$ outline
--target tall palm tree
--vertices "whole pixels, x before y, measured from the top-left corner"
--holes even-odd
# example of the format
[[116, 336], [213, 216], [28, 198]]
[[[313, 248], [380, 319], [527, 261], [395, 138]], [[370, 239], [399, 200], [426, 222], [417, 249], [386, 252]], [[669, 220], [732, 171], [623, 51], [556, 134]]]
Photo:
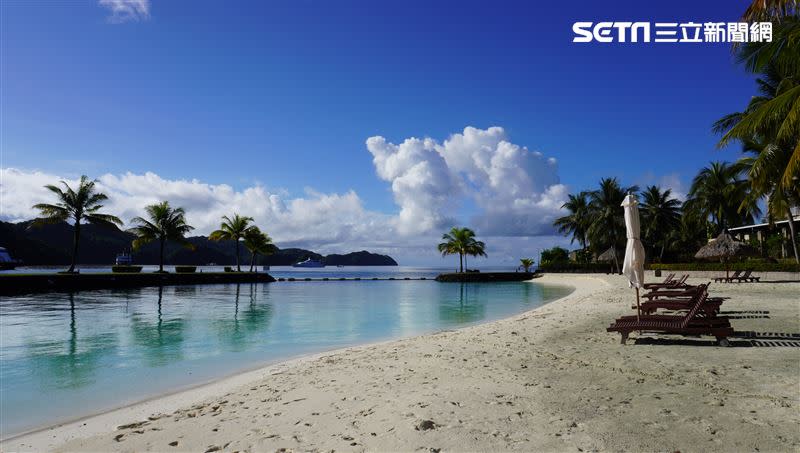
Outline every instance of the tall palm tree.
[[481, 256], [486, 257], [487, 255], [485, 251], [485, 242], [476, 240], [473, 236], [468, 242], [465, 247], [464, 260], [464, 265], [468, 270], [467, 261], [467, 256]]
[[694, 178], [684, 207], [689, 213], [703, 219], [710, 219], [716, 227], [715, 235], [736, 224], [753, 223], [754, 219], [761, 214], [760, 209], [750, 193], [750, 187], [747, 180], [741, 178], [744, 169], [741, 164], [732, 164], [725, 162], [713, 162], [708, 166], [703, 168]]
[[641, 193], [642, 197], [641, 210], [643, 237], [654, 246], [660, 245], [659, 261], [663, 260], [664, 251], [671, 231], [679, 230], [681, 223], [681, 202], [673, 197], [670, 189], [662, 190], [656, 186], [649, 186]]
[[800, 3], [796, 0], [753, 0], [743, 15], [742, 19], [748, 22], [759, 21], [779, 20], [789, 16], [800, 14]]
[[54, 204], [40, 203], [32, 207], [40, 211], [40, 217], [36, 219], [32, 225], [48, 224], [72, 221], [74, 225], [73, 248], [70, 267], [66, 272], [73, 273], [77, 262], [81, 228], [81, 224], [85, 222], [103, 226], [113, 227], [122, 225], [122, 221], [115, 216], [98, 212], [103, 207], [102, 202], [108, 199], [107, 195], [95, 191], [96, 180], [90, 180], [84, 174], [80, 179], [77, 190], [73, 190], [65, 181], [61, 181], [62, 189], [54, 185], [43, 186], [56, 195], [58, 201]]
[[230, 240], [235, 242], [237, 271], [241, 273], [240, 260], [240, 240], [244, 238], [248, 230], [253, 227], [249, 223], [253, 221], [252, 217], [241, 216], [235, 213], [232, 218], [225, 216], [222, 217], [223, 221], [220, 226], [220, 229], [213, 231], [209, 236], [209, 240], [215, 241], [224, 240]]
[[164, 249], [167, 241], [174, 241], [190, 249], [195, 247], [185, 239], [185, 235], [195, 229], [186, 223], [184, 208], [172, 208], [166, 200], [162, 202], [144, 207], [148, 218], [136, 217], [130, 221], [135, 226], [128, 230], [138, 237], [132, 243], [133, 250], [138, 250], [141, 246], [154, 241], [159, 241], [159, 272], [164, 272]]
[[438, 244], [438, 250], [444, 256], [454, 254], [459, 254], [459, 272], [464, 272], [465, 255], [477, 255], [486, 256], [484, 249], [485, 245], [483, 242], [475, 240], [475, 232], [468, 228], [453, 227], [448, 233], [443, 234], [442, 239], [444, 242]]
[[520, 265], [526, 273], [530, 272], [531, 267], [534, 265], [534, 260], [530, 258], [522, 258], [524, 259], [520, 259]]
[[724, 134], [717, 145], [722, 148], [734, 141], [744, 141], [759, 138], [778, 147], [788, 149], [790, 154], [778, 177], [781, 185], [788, 190], [800, 183], [800, 18], [794, 5], [795, 14], [784, 17], [780, 23], [775, 25], [773, 40], [767, 43], [749, 43], [738, 48], [737, 57], [747, 70], [761, 75], [757, 81], [761, 95], [752, 98], [743, 112], [729, 115], [715, 124], [715, 130]]
[[560, 207], [569, 211], [569, 214], [556, 219], [554, 223], [560, 233], [567, 235], [572, 235], [571, 243], [577, 240], [583, 249], [586, 249], [588, 229], [592, 219], [590, 213], [590, 209], [587, 192], [581, 192], [574, 195], [572, 194], [568, 195], [569, 199]]
[[[602, 178], [599, 189], [589, 193], [589, 204], [592, 221], [587, 231], [587, 235], [591, 243], [597, 247], [595, 251], [600, 252], [604, 249], [612, 247], [616, 250], [620, 247], [625, 237], [624, 215], [621, 205], [627, 193], [633, 193], [638, 192], [638, 186], [622, 187], [616, 178]], [[615, 253], [613, 259], [615, 267], [619, 272], [619, 263]]]
[[751, 197], [757, 200], [765, 198], [766, 202], [768, 222], [772, 223], [776, 219], [785, 217], [788, 222], [793, 252], [796, 262], [800, 264], [800, 255], [798, 251], [794, 218], [792, 207], [800, 205], [800, 184], [796, 185], [792, 190], [788, 190], [778, 183], [778, 175], [786, 160], [790, 158], [789, 150], [771, 144], [753, 140], [743, 142], [743, 149], [747, 156], [740, 159], [738, 163], [742, 166], [751, 186]]
[[253, 226], [246, 231], [244, 238], [244, 245], [251, 253], [251, 257], [250, 272], [253, 272], [257, 255], [269, 255], [275, 252], [275, 247], [272, 242], [272, 240], [267, 234], [262, 232], [257, 226]]

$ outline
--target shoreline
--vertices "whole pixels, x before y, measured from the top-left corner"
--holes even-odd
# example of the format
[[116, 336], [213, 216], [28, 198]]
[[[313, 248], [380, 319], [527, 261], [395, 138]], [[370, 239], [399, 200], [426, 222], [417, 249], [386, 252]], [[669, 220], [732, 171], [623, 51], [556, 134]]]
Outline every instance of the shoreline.
[[800, 446], [800, 397], [796, 390], [800, 358], [800, 341], [800, 284], [711, 285], [713, 294], [731, 298], [722, 306], [738, 333], [730, 348], [715, 347], [713, 338], [642, 336], [625, 346], [619, 345], [619, 335], [604, 330], [617, 316], [630, 313], [633, 294], [621, 276], [547, 275], [536, 282], [573, 285], [572, 294], [511, 317], [459, 329], [325, 352], [276, 364], [197, 389], [40, 432], [9, 439], [0, 444], [3, 450], [94, 451], [274, 451], [278, 449], [361, 451], [367, 450], [530, 451], [694, 451], [796, 451]]
[[[150, 414], [157, 407], [159, 412], [169, 412], [202, 399], [266, 377], [281, 369], [297, 366], [332, 355], [359, 350], [365, 348], [378, 347], [406, 340], [472, 328], [515, 318], [537, 310], [547, 305], [572, 296], [576, 287], [563, 283], [546, 283], [552, 286], [560, 286], [572, 288], [569, 294], [546, 302], [539, 306], [507, 317], [480, 322], [453, 329], [439, 330], [432, 332], [334, 348], [312, 353], [272, 360], [203, 382], [187, 385], [120, 406], [94, 412], [85, 415], [30, 429], [0, 439], [0, 450], [6, 445], [28, 437], [37, 438], [47, 433], [58, 431], [57, 436], [61, 436], [61, 430], [79, 429], [91, 433], [105, 432], [106, 426], [93, 429], [94, 425], [99, 422], [103, 425], [108, 425], [114, 420], [119, 420], [118, 425], [124, 424], [132, 416], [146, 413]], [[524, 281], [524, 283], [542, 283], [540, 277]], [[50, 449], [54, 445], [49, 445], [43, 449]], [[39, 446], [32, 449], [40, 450]], [[65, 440], [70, 436], [64, 435]]]

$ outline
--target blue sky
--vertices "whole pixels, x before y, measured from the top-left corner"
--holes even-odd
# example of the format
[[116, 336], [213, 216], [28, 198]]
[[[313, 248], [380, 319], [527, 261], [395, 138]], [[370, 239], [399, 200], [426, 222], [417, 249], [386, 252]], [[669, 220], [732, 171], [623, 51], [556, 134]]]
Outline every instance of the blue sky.
[[[431, 137], [441, 142], [470, 125], [480, 130], [499, 125], [511, 142], [557, 159], [559, 181], [573, 191], [594, 186], [602, 176], [617, 176], [627, 183], [671, 182], [683, 190], [696, 171], [710, 160], [735, 159], [738, 149], [718, 151], [709, 126], [723, 114], [740, 109], [754, 91], [752, 79], [733, 63], [728, 45], [696, 44], [572, 44], [573, 21], [735, 21], [748, 4], [742, 1], [670, 2], [575, 1], [565, 4], [524, 2], [290, 2], [148, 1], [147, 16], [125, 21], [109, 20], [110, 10], [93, 0], [64, 2], [7, 0], [2, 3], [2, 166], [60, 176], [153, 173], [166, 180], [196, 179], [210, 185], [229, 184], [236, 192], [257, 185], [288, 198], [303, 197], [307, 187], [322, 194], [356, 193], [365, 210], [390, 216], [399, 210], [390, 180], [380, 178], [365, 140], [378, 135], [397, 145], [410, 137]], [[471, 212], [476, 201], [466, 200], [463, 209]]]

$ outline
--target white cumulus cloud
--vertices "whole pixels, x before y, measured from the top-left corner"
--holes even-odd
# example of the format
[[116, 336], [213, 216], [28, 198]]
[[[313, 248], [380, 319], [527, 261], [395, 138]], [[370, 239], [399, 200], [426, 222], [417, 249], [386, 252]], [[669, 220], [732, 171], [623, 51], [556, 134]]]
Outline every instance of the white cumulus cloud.
[[98, 4], [103, 7], [109, 10], [110, 14], [108, 20], [113, 23], [121, 23], [131, 21], [147, 20], [150, 16], [150, 0], [99, 0]]
[[370, 137], [365, 144], [372, 155], [378, 176], [391, 183], [395, 201], [401, 210], [395, 222], [400, 232], [419, 232], [451, 226], [459, 207], [469, 200], [478, 207], [470, 222], [481, 234], [495, 236], [527, 236], [545, 234], [552, 230], [552, 223], [566, 197], [567, 188], [559, 182], [556, 159], [511, 142], [503, 128], [494, 126], [484, 130], [468, 126], [462, 133], [453, 134], [442, 143], [430, 138], [409, 138], [396, 145], [379, 136]]

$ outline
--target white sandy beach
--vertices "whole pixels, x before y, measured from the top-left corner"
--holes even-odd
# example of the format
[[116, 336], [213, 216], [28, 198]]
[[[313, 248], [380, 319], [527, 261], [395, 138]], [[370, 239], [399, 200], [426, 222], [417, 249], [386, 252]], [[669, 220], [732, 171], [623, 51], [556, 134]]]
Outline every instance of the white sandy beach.
[[632, 293], [621, 276], [548, 275], [537, 282], [573, 285], [577, 290], [567, 297], [512, 318], [468, 328], [322, 354], [249, 372], [206, 386], [5, 441], [2, 451], [277, 451], [507, 451], [800, 451], [800, 283], [711, 284], [712, 294], [732, 297], [722, 305], [737, 332], [756, 332], [755, 337], [732, 338], [730, 348], [714, 347], [713, 338], [658, 337], [619, 345], [619, 335], [604, 331], [617, 315], [631, 314]]

